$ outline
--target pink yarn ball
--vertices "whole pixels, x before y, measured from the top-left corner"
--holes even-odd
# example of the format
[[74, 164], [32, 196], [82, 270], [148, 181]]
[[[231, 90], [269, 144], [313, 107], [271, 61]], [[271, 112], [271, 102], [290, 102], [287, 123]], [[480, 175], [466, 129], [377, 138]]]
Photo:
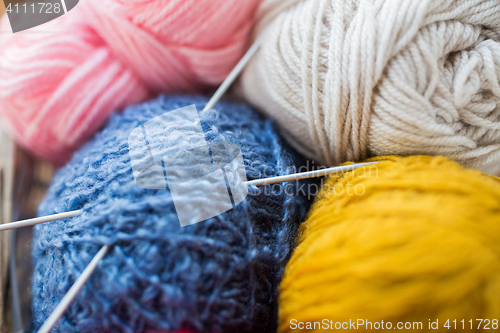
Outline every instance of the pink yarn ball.
[[0, 47], [0, 112], [8, 128], [18, 142], [39, 156], [59, 164], [65, 162], [74, 150], [99, 128], [111, 112], [143, 101], [161, 92], [186, 92], [203, 91], [222, 82], [241, 57], [246, 48], [254, 14], [260, 0], [81, 0], [78, 6], [63, 16], [43, 25], [43, 30], [57, 33], [47, 33], [3, 35]]

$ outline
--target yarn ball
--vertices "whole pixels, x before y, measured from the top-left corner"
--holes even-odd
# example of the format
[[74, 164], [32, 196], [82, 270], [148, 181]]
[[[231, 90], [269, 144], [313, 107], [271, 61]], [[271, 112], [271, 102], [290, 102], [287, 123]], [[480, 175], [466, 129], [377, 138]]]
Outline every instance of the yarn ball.
[[380, 1], [364, 0], [264, 0], [258, 12], [258, 32], [263, 36], [263, 46], [245, 72], [240, 83], [240, 91], [252, 104], [277, 120], [283, 133], [302, 153], [327, 165], [334, 165], [347, 161], [360, 161], [370, 156], [393, 155], [445, 155], [469, 167], [478, 167], [500, 158], [500, 3], [496, 0], [384, 0]]
[[[111, 244], [112, 248], [53, 332], [174, 332], [182, 329], [191, 332], [275, 332], [277, 325], [277, 288], [293, 244], [296, 231], [308, 208], [307, 201], [297, 182], [259, 188], [250, 185], [247, 198], [235, 208], [208, 220], [181, 228], [169, 189], [156, 190], [139, 188], [135, 183], [128, 151], [128, 136], [136, 128], [148, 120], [172, 110], [195, 104], [200, 111], [208, 100], [202, 97], [162, 96], [157, 99], [125, 110], [122, 114], [113, 114], [104, 129], [74, 154], [71, 161], [58, 171], [39, 210], [40, 216], [83, 208], [84, 213], [78, 217], [36, 226], [33, 244], [34, 273], [32, 283], [34, 328], [39, 328], [103, 244]], [[248, 180], [287, 174], [293, 171], [300, 159], [284, 146], [272, 124], [245, 105], [220, 102], [216, 108], [199, 114], [206, 142], [230, 142], [240, 146]], [[172, 134], [179, 125], [176, 121], [161, 124], [167, 136], [149, 138], [150, 145], [157, 138], [166, 147], [175, 147], [186, 150], [195, 145], [193, 134], [188, 131], [182, 136]], [[207, 195], [194, 189], [190, 196]], [[204, 204], [216, 204], [209, 197]]]
[[279, 332], [300, 331], [299, 326], [307, 327], [307, 322], [313, 323], [328, 319], [328, 326], [364, 320], [357, 330], [370, 331], [369, 322], [380, 327], [382, 320], [396, 329], [397, 323], [422, 322], [424, 331], [428, 329], [429, 321], [439, 320], [440, 331], [447, 320], [474, 320], [481, 318], [499, 319], [500, 313], [500, 179], [482, 174], [478, 171], [466, 169], [444, 157], [415, 156], [406, 158], [398, 157], [384, 157], [371, 159], [379, 164], [329, 177], [315, 200], [306, 220], [299, 228], [296, 247], [288, 264], [280, 287]]
[[[256, 7], [261, 0], [160, 0], [134, 1], [101, 0], [84, 0], [68, 13], [40, 27], [41, 33], [2, 34], [0, 45], [0, 112], [17, 141], [37, 155], [60, 164], [67, 161], [72, 152], [94, 133], [105, 121], [111, 112], [148, 99], [162, 92], [192, 92], [205, 90], [222, 82], [239, 60], [246, 49]], [[9, 24], [6, 16], [3, 20], [4, 27]]]

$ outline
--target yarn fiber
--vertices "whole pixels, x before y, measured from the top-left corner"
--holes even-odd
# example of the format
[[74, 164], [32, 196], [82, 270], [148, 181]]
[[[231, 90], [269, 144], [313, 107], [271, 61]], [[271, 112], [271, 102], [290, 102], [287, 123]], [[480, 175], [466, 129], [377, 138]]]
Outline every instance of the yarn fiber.
[[[277, 325], [277, 287], [292, 247], [299, 222], [306, 216], [307, 202], [297, 189], [295, 182], [272, 188], [266, 193], [250, 186], [248, 197], [232, 210], [200, 223], [181, 228], [169, 190], [141, 189], [135, 184], [129, 157], [127, 139], [131, 131], [148, 120], [169, 111], [195, 104], [199, 111], [208, 100], [200, 97], [161, 97], [150, 102], [126, 109], [123, 114], [113, 114], [103, 131], [76, 153], [68, 164], [58, 171], [39, 210], [40, 215], [79, 209], [85, 210], [81, 216], [36, 227], [33, 244], [34, 273], [32, 286], [34, 327], [39, 328], [103, 244], [113, 244], [112, 248], [53, 332], [174, 332], [182, 329], [191, 332], [275, 332]], [[290, 173], [295, 164], [296, 156], [285, 148], [271, 123], [245, 105], [220, 102], [215, 109], [199, 114], [207, 142], [231, 142], [240, 145], [248, 180]], [[169, 135], [164, 138], [164, 146], [188, 147], [192, 137], [188, 134], [181, 136]], [[164, 125], [167, 132], [179, 125], [174, 121]], [[207, 199], [204, 204], [215, 204]]]
[[[361, 319], [372, 323], [391, 322], [394, 330], [398, 322], [422, 322], [424, 331], [428, 330], [429, 321], [439, 320], [441, 331], [446, 321], [456, 319], [499, 318], [500, 312], [500, 179], [482, 174], [478, 171], [466, 169], [444, 157], [415, 156], [406, 158], [390, 156], [372, 159], [377, 165], [329, 177], [315, 200], [306, 220], [299, 228], [296, 247], [288, 264], [280, 287], [279, 332], [300, 331], [291, 329], [290, 320], [295, 319], [299, 322], [321, 322], [324, 318], [335, 323]], [[365, 326], [360, 326], [359, 331], [369, 331]]]
[[[37, 155], [60, 164], [67, 161], [72, 152], [94, 133], [105, 121], [111, 112], [146, 100], [162, 92], [191, 92], [202, 91], [222, 82], [238, 61], [246, 48], [255, 10], [260, 0], [151, 0], [145, 1], [85, 0], [65, 15], [44, 25], [42, 30], [57, 33], [40, 33], [3, 35], [0, 50], [0, 111], [17, 141]], [[7, 25], [9, 21], [5, 17], [2, 24]]]
[[264, 0], [259, 10], [257, 32], [263, 36], [263, 46], [243, 75], [240, 85], [241, 92], [253, 104], [278, 121], [282, 131], [295, 147], [308, 156], [328, 165], [382, 155], [445, 155], [467, 166], [477, 167], [500, 158], [500, 3], [495, 0], [308, 0], [300, 1]]

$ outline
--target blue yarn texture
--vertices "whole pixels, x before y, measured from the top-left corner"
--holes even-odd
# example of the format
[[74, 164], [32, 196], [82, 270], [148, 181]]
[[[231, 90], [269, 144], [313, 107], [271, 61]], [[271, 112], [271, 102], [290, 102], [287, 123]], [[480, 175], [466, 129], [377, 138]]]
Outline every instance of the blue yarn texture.
[[[169, 190], [142, 189], [135, 184], [128, 152], [128, 134], [141, 124], [166, 112], [194, 104], [200, 111], [207, 101], [204, 97], [184, 96], [162, 96], [153, 101], [126, 109], [122, 114], [113, 114], [104, 129], [74, 155], [71, 161], [57, 173], [39, 210], [40, 216], [79, 209], [85, 210], [81, 216], [36, 226], [33, 244], [34, 271], [32, 283], [33, 329], [39, 328], [94, 256], [105, 243], [113, 246], [53, 332], [174, 332], [183, 328], [193, 332], [275, 332], [277, 325], [277, 287], [292, 249], [297, 228], [304, 217], [309, 204], [298, 181], [263, 188], [249, 187], [248, 197], [235, 208], [209, 220], [181, 228]], [[214, 109], [199, 114], [206, 142], [229, 142], [238, 144], [241, 149], [248, 180], [291, 173], [301, 160], [280, 140], [274, 125], [243, 104], [220, 102]], [[167, 137], [165, 144], [180, 146], [187, 144], [183, 137]]]

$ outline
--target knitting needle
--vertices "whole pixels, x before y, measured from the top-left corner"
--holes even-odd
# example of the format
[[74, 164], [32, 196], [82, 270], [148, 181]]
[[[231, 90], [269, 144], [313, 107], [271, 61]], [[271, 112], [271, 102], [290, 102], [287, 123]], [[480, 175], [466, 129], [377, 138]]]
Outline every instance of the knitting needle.
[[82, 214], [84, 210], [73, 210], [75, 211], [63, 212], [65, 213], [56, 214], [40, 217], [29, 219], [4, 224], [0, 225], [0, 231], [15, 229], [28, 226], [32, 226], [38, 224], [69, 218], [77, 216]]
[[38, 332], [39, 333], [49, 333], [56, 324], [64, 314], [78, 294], [85, 284], [89, 279], [97, 267], [100, 261], [102, 260], [109, 250], [110, 246], [105, 244], [94, 257], [63, 298], [53, 311], [49, 317], [42, 326]]
[[361, 167], [372, 165], [378, 162], [369, 162], [367, 163], [361, 163], [329, 168], [325, 169], [321, 169], [313, 171], [280, 176], [254, 180], [250, 181], [243, 182], [242, 184], [259, 186], [272, 184], [304, 179], [313, 178], [324, 176], [329, 174], [347, 171]]
[[231, 85], [241, 72], [260, 47], [263, 41], [260, 36], [253, 44], [243, 57], [220, 86], [211, 98], [202, 111], [203, 112], [212, 109]]
[[[367, 163], [361, 163], [329, 168], [306, 172], [274, 177], [266, 178], [243, 182], [243, 184], [250, 186], [251, 185], [260, 186], [297, 180], [319, 177], [334, 173], [343, 172], [362, 167], [376, 164], [378, 162], [371, 162]], [[82, 214], [84, 210], [76, 210], [63, 213], [51, 215], [25, 220], [0, 225], [0, 231], [8, 230], [28, 226], [60, 220], [77, 216]]]

